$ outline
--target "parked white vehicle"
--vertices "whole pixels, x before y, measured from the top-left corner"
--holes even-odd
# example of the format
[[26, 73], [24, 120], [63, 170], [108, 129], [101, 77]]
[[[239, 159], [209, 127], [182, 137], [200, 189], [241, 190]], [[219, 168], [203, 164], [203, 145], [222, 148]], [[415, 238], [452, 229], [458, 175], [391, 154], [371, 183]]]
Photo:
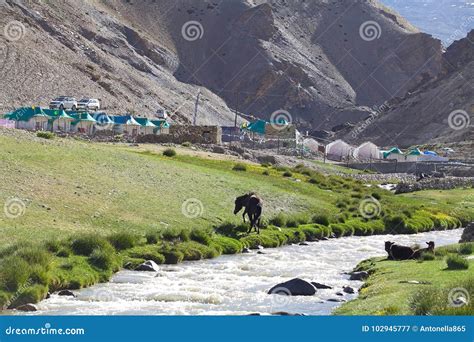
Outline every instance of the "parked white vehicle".
[[50, 102], [49, 107], [51, 109], [56, 109], [69, 110], [76, 111], [78, 107], [78, 103], [74, 97], [62, 96], [61, 96], [54, 99]]
[[96, 111], [100, 110], [100, 102], [98, 99], [90, 98], [82, 98], [77, 104], [77, 108], [80, 110], [92, 111]]

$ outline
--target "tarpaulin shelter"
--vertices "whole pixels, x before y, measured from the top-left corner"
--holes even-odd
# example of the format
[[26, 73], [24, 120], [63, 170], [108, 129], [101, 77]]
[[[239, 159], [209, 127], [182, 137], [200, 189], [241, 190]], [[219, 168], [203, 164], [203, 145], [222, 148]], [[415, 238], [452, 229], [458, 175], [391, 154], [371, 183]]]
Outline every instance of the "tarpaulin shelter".
[[60, 131], [67, 132], [71, 131], [71, 124], [75, 119], [69, 115], [63, 110], [59, 109], [43, 109], [44, 113], [48, 115], [50, 118], [48, 122], [49, 129], [56, 131]]
[[421, 156], [423, 155], [422, 151], [418, 148], [415, 148], [411, 150], [407, 153], [405, 160], [406, 158], [406, 161], [419, 161]]
[[17, 128], [31, 130], [46, 130], [47, 128], [48, 120], [51, 118], [39, 107], [22, 107], [10, 113], [5, 116], [6, 119], [13, 120], [17, 122]]
[[157, 126], [151, 122], [148, 118], [136, 117], [135, 120], [141, 125], [140, 130], [140, 134], [146, 134], [144, 135], [150, 134], [154, 134], [154, 130]]
[[112, 118], [114, 121], [116, 129], [117, 130], [122, 133], [127, 135], [131, 135], [133, 136], [137, 135], [141, 125], [135, 119], [132, 115], [125, 115], [121, 116], [113, 116]]
[[75, 119], [72, 123], [72, 130], [76, 132], [92, 135], [94, 131], [94, 126], [96, 122], [96, 121], [88, 112], [84, 112], [78, 113], [79, 112], [74, 112], [69, 115]]
[[396, 147], [394, 147], [390, 149], [385, 151], [381, 151], [381, 152], [383, 159], [392, 160], [403, 161], [405, 160], [405, 156], [402, 151], [398, 148]]
[[97, 130], [101, 130], [112, 131], [113, 129], [115, 124], [113, 119], [108, 115], [104, 112], [98, 112], [94, 113], [94, 118], [96, 121], [95, 126], [96, 132]]
[[360, 145], [354, 150], [354, 157], [359, 160], [366, 160], [379, 159], [380, 154], [380, 150], [378, 146], [371, 142], [365, 142]]
[[168, 134], [169, 132], [170, 124], [164, 119], [151, 119], [150, 121], [156, 126], [154, 130], [154, 133], [157, 134]]
[[341, 161], [340, 160], [351, 158], [354, 148], [350, 145], [343, 141], [339, 139], [328, 144], [325, 149], [327, 158], [331, 160]]

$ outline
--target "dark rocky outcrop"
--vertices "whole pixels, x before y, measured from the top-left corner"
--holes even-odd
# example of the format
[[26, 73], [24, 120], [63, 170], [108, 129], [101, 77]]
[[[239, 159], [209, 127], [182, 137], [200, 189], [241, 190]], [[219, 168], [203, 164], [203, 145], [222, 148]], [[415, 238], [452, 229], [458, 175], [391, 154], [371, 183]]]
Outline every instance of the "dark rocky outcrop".
[[15, 310], [27, 312], [31, 312], [38, 311], [38, 309], [36, 305], [31, 303], [28, 303], [26, 304], [21, 305], [15, 308], [17, 309]]
[[315, 282], [311, 282], [312, 285], [317, 289], [332, 289], [332, 287], [321, 283]]
[[364, 280], [368, 278], [369, 274], [368, 272], [364, 271], [356, 271], [358, 272], [354, 272], [350, 273], [350, 277], [349, 280]]
[[472, 222], [467, 225], [462, 234], [460, 241], [461, 243], [464, 242], [473, 242], [474, 240], [474, 222]]
[[271, 288], [268, 292], [268, 294], [275, 294], [295, 296], [310, 296], [316, 294], [316, 288], [310, 283], [306, 281], [299, 278], [295, 278], [286, 282], [278, 284]]
[[68, 290], [62, 290], [57, 293], [60, 296], [70, 296], [74, 297], [76, 296], [72, 291]]

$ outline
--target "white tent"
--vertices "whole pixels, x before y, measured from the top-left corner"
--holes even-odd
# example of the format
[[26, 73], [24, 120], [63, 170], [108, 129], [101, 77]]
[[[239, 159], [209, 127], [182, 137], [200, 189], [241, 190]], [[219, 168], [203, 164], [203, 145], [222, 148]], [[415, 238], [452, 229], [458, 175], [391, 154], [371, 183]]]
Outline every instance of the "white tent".
[[379, 159], [380, 153], [380, 149], [374, 143], [370, 142], [364, 142], [364, 143], [357, 147], [354, 151], [354, 157], [359, 160], [364, 160]]
[[346, 159], [352, 156], [353, 149], [354, 148], [342, 140], [338, 139], [326, 145], [326, 155], [328, 159], [334, 160], [338, 160]]

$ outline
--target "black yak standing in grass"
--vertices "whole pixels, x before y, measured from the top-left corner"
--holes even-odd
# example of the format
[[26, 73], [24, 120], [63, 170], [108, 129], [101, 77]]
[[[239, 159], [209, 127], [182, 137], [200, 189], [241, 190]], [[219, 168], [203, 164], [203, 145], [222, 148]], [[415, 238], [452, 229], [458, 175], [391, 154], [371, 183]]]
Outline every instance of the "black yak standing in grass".
[[245, 215], [249, 216], [250, 223], [250, 227], [248, 231], [249, 234], [254, 227], [259, 235], [259, 229], [261, 216], [263, 209], [263, 201], [254, 193], [250, 193], [240, 196], [235, 199], [235, 205], [234, 214], [236, 214], [244, 207], [245, 209], [243, 213], [243, 220], [245, 223]]
[[385, 249], [389, 255], [388, 259], [393, 260], [406, 260], [411, 259], [415, 251], [411, 247], [399, 245], [395, 244], [394, 242], [386, 241], [385, 244]]
[[435, 245], [434, 241], [430, 241], [425, 243], [429, 246], [426, 248], [424, 248], [416, 250], [412, 256], [413, 259], [417, 259], [421, 257], [423, 253], [433, 253], [434, 251]]

